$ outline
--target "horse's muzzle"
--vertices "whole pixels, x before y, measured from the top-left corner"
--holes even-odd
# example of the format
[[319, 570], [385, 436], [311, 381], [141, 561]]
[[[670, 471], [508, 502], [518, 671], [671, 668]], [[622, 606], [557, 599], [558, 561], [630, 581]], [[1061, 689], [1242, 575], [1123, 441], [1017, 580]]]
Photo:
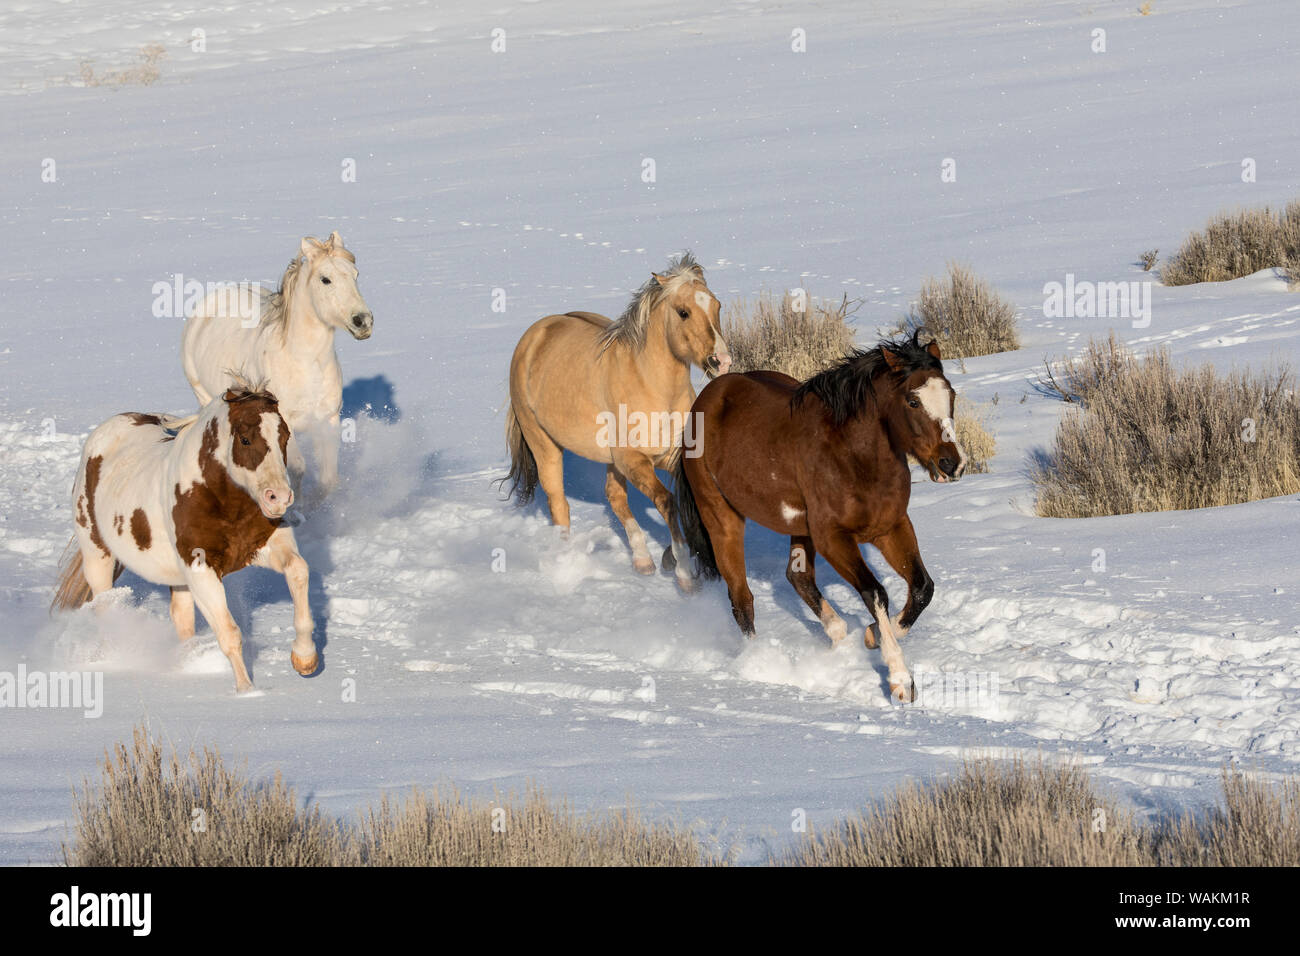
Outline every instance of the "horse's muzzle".
[[365, 340], [371, 336], [373, 328], [373, 315], [368, 312], [354, 314], [347, 324], [348, 331], [357, 340]]
[[704, 370], [709, 377], [713, 378], [728, 372], [732, 363], [730, 355], [725, 353], [721, 355], [715, 353], [707, 358], [704, 364]]

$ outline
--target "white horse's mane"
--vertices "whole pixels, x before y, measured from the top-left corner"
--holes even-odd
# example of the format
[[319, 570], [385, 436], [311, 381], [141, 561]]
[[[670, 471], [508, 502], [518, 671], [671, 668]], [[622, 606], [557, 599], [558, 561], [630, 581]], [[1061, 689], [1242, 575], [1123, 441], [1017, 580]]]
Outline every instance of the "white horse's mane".
[[[278, 327], [282, 342], [287, 342], [288, 328], [287, 318], [296, 292], [296, 279], [305, 261], [304, 256], [295, 256], [289, 263], [282, 276], [278, 290], [267, 297], [263, 302], [261, 322], [272, 329]], [[355, 256], [340, 244], [331, 249], [330, 254], [355, 263]]]
[[660, 275], [664, 282], [652, 275], [635, 293], [621, 316], [604, 330], [600, 337], [601, 352], [617, 341], [637, 351], [644, 347], [650, 315], [666, 296], [673, 294], [684, 284], [704, 281], [704, 271], [688, 250], [670, 261], [667, 270]]

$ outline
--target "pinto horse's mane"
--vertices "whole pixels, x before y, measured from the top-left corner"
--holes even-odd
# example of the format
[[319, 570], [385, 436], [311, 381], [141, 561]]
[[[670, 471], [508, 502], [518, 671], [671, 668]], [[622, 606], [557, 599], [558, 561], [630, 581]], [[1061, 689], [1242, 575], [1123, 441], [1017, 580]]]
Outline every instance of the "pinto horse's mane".
[[[873, 349], [852, 351], [839, 363], [807, 380], [795, 392], [791, 400], [791, 409], [801, 405], [808, 395], [814, 395], [827, 406], [837, 427], [860, 414], [868, 402], [875, 400], [872, 384], [881, 375], [894, 373], [900, 381], [914, 372], [927, 369], [943, 370], [941, 364], [920, 341], [921, 329], [917, 328], [910, 338], [884, 339]], [[885, 358], [885, 350], [902, 359], [902, 365], [896, 370], [891, 369]]]
[[689, 251], [685, 251], [670, 261], [667, 269], [662, 275], [663, 283], [653, 275], [636, 291], [622, 315], [608, 326], [600, 336], [600, 348], [602, 352], [615, 342], [620, 342], [638, 351], [644, 346], [651, 313], [667, 296], [675, 292], [682, 284], [704, 280], [704, 271]]

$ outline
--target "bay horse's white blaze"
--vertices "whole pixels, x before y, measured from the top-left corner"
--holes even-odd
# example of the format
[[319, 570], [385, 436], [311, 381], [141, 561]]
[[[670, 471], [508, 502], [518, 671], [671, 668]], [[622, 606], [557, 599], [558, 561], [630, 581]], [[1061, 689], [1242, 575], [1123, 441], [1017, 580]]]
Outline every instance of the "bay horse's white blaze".
[[171, 617], [181, 640], [193, 636], [196, 604], [214, 630], [222, 650], [230, 661], [239, 692], [252, 686], [242, 655], [242, 636], [228, 609], [222, 578], [253, 563], [285, 574], [294, 604], [295, 637], [291, 657], [295, 669], [307, 676], [318, 667], [307, 597], [308, 569], [297, 548], [292, 530], [280, 523], [293, 498], [285, 459], [291, 435], [271, 394], [239, 385], [208, 403], [198, 415], [184, 420], [134, 413], [113, 416], [93, 431], [85, 444], [74, 486], [75, 552], [65, 562], [53, 607], [72, 609], [109, 589], [124, 568], [148, 581], [172, 587]]
[[[240, 286], [236, 308], [230, 303], [234, 294], [225, 289], [211, 295], [187, 318], [182, 339], [182, 361], [185, 374], [201, 405], [206, 405], [232, 383], [232, 372], [250, 381], [263, 381], [279, 398], [281, 411], [295, 438], [311, 445], [320, 495], [328, 494], [337, 485], [343, 374], [334, 347], [334, 331], [343, 329], [360, 341], [372, 335], [373, 316], [358, 289], [355, 259], [336, 231], [324, 242], [308, 236], [301, 241], [299, 253], [285, 270], [278, 293], [263, 295], [255, 288]], [[295, 488], [299, 487], [306, 467], [295, 442], [290, 451], [289, 469]]]
[[[969, 461], [964, 450], [957, 438], [953, 416], [955, 412], [955, 393], [948, 382], [942, 377], [936, 376], [928, 379], [923, 386], [914, 390], [913, 394], [930, 417], [940, 425], [943, 438], [955, 446], [959, 455], [959, 461], [955, 477], [960, 477]], [[948, 480], [940, 476], [940, 481]]]

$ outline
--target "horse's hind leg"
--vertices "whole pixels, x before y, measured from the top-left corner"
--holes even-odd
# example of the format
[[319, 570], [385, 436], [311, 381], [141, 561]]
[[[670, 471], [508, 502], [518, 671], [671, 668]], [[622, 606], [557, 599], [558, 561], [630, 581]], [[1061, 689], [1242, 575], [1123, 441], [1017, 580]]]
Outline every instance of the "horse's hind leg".
[[744, 550], [745, 518], [731, 506], [711, 482], [704, 482], [702, 487], [692, 486], [701, 521], [711, 540], [717, 570], [726, 583], [734, 617], [746, 637], [751, 638], [755, 635], [753, 596], [747, 581]]
[[[838, 573], [857, 590], [876, 620], [882, 658], [887, 667], [891, 694], [900, 701], [907, 702], [915, 700], [915, 687], [897, 640], [893, 624], [888, 614], [888, 594], [863, 559], [856, 540], [850, 533], [834, 532], [817, 541], [819, 550]], [[868, 647], [873, 646], [873, 631], [868, 628], [864, 640]]]
[[570, 509], [564, 492], [563, 473], [563, 449], [538, 424], [528, 408], [515, 404], [516, 413], [524, 438], [532, 452], [537, 466], [538, 480], [547, 496], [547, 501], [553, 524], [560, 528], [566, 536], [570, 526]]
[[838, 645], [847, 635], [847, 626], [818, 589], [815, 578], [815, 562], [816, 552], [810, 536], [792, 536], [786, 575], [788, 580], [798, 594], [818, 617], [833, 645]]
[[613, 464], [607, 466], [607, 474], [605, 486], [606, 495], [615, 514], [622, 524], [633, 552], [633, 563], [636, 570], [644, 574], [653, 574], [656, 570], [656, 565], [648, 550], [645, 534], [633, 516], [628, 501], [626, 486], [626, 479]]
[[189, 588], [184, 586], [170, 588], [171, 595], [170, 602], [170, 616], [180, 641], [186, 641], [193, 637], [195, 632], [195, 604], [193, 595]]
[[908, 598], [903, 609], [893, 622], [898, 637], [903, 637], [932, 599], [934, 587], [933, 581], [923, 565], [913, 527], [909, 518], [905, 517], [887, 534], [872, 542], [894, 570], [908, 585]]

